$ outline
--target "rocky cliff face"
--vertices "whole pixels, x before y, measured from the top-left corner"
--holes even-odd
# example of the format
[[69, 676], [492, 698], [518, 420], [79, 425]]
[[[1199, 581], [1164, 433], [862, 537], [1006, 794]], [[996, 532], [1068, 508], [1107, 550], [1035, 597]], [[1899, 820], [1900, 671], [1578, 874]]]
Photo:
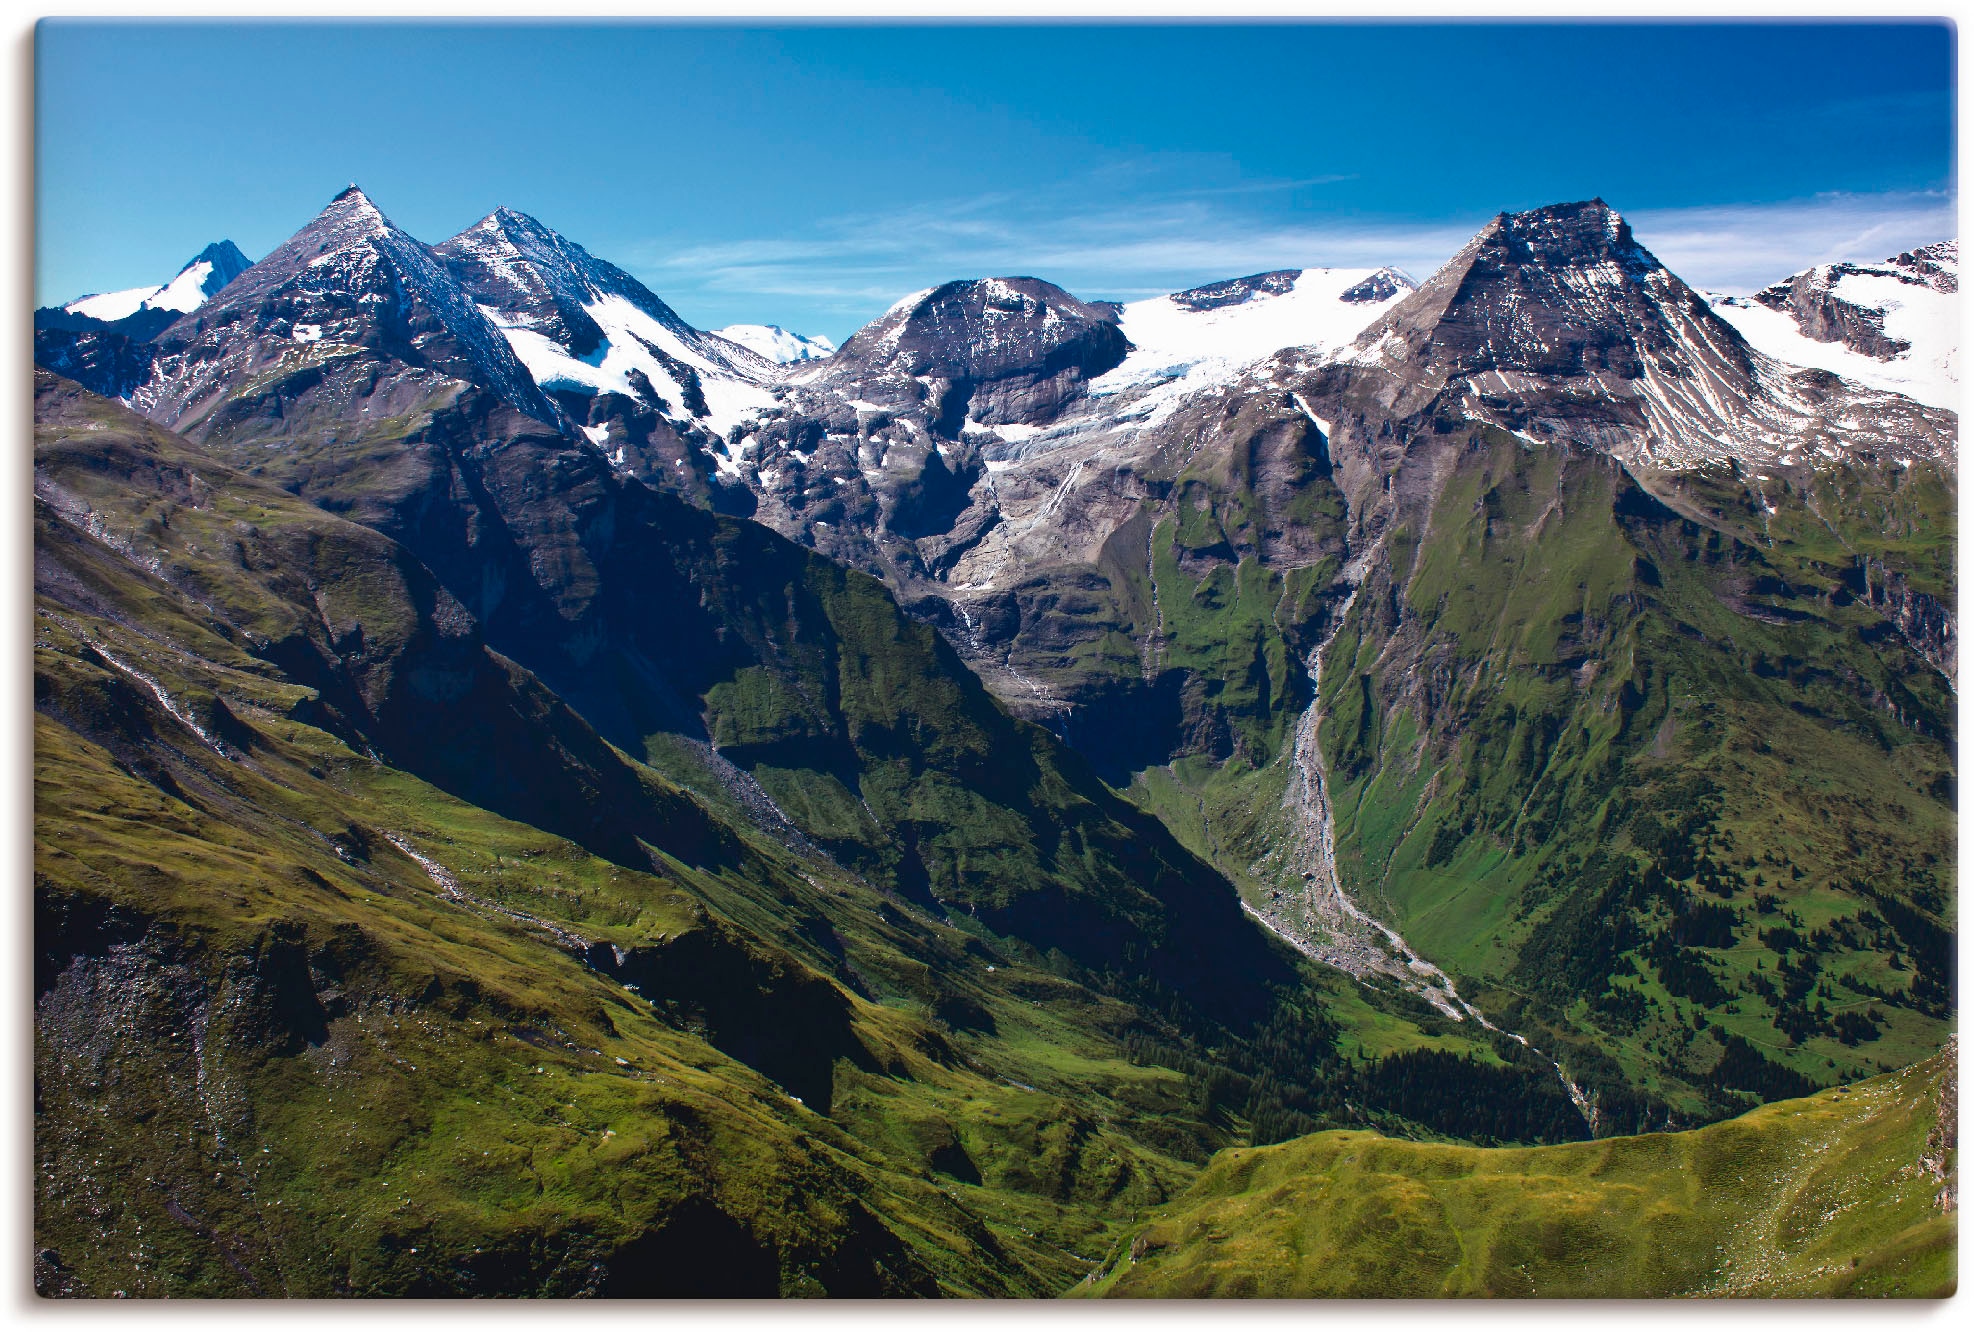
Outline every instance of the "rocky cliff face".
[[[1120, 771], [1097, 743], [1099, 730], [1142, 730], [1164, 738], [1131, 747], [1134, 754], [1157, 752], [1181, 731], [1224, 753], [1235, 736], [1218, 700], [1224, 681], [1205, 681], [1146, 646], [1155, 633], [1147, 544], [1155, 518], [1130, 526], [1147, 505], [1163, 503], [1192, 462], [1229, 476], [1248, 499], [1228, 549], [1267, 546], [1281, 560], [1317, 559], [1327, 537], [1289, 512], [1300, 480], [1324, 465], [1312, 451], [1311, 421], [1284, 396], [1250, 396], [1228, 390], [1244, 368], [1284, 345], [1344, 343], [1411, 285], [1391, 270], [1289, 270], [1243, 278], [1120, 309], [1085, 303], [1044, 284], [967, 282], [912, 296], [857, 336], [820, 369], [793, 374], [780, 405], [742, 436], [733, 466], [761, 499], [755, 517], [822, 551], [887, 578], [917, 613], [935, 621], [1012, 707], [1060, 727], [1075, 713], [1080, 741], [1110, 774]], [[1276, 663], [1270, 696], [1296, 688]], [[1202, 714], [1178, 700], [1216, 696]], [[1251, 643], [1241, 663], [1229, 669], [1253, 675]], [[1200, 650], [1219, 659], [1203, 629]], [[969, 405], [954, 417], [954, 393]]]
[[1821, 342], [1838, 342], [1875, 359], [1887, 361], [1912, 350], [1912, 341], [1891, 335], [1885, 327], [1887, 311], [1882, 304], [1869, 304], [1861, 289], [1865, 284], [1844, 280], [1865, 277], [1887, 277], [1900, 284], [1943, 295], [1957, 294], [1957, 242], [1949, 241], [1899, 255], [1877, 266], [1847, 263], [1816, 266], [1755, 294], [1754, 301], [1789, 315], [1806, 338]]
[[757, 497], [756, 518], [828, 555], [885, 577], [910, 597], [924, 584], [937, 583], [996, 520], [991, 507], [979, 503], [979, 485], [988, 472], [981, 451], [1005, 434], [1020, 435], [1073, 410], [1093, 380], [1119, 363], [1128, 349], [1113, 308], [1088, 304], [1045, 282], [1012, 278], [950, 283], [906, 299], [823, 362], [790, 366], [775, 403], [733, 433], [720, 451], [719, 470]]

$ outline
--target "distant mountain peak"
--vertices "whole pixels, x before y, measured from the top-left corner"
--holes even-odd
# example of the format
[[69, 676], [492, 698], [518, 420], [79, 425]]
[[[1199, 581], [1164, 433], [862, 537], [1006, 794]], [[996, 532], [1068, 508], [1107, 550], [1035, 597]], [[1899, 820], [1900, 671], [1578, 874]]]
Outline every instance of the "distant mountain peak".
[[[178, 315], [194, 310], [249, 268], [252, 262], [228, 239], [209, 244], [178, 270], [171, 280], [158, 286], [132, 289], [82, 297], [62, 307], [60, 312], [110, 324], [147, 312], [171, 312]], [[152, 323], [145, 335], [160, 326]]]
[[229, 238], [209, 244], [184, 267], [188, 269], [201, 262], [212, 263], [217, 271], [230, 271], [227, 280], [251, 266], [252, 262]]
[[[846, 341], [828, 368], [832, 377], [888, 372], [908, 376], [929, 375], [953, 381], [979, 382], [1040, 372], [1047, 361], [1053, 371], [1074, 364], [1084, 376], [1099, 375], [1121, 361], [1129, 345], [1117, 331], [1118, 307], [1084, 301], [1054, 284], [1027, 275], [953, 280], [905, 299]], [[1079, 352], [1063, 352], [1074, 343]]]
[[1830, 371], [1842, 377], [1949, 410], [1958, 408], [1958, 245], [1953, 239], [1907, 251], [1879, 263], [1843, 262], [1816, 265], [1749, 296], [1710, 295], [1714, 310], [1759, 350], [1787, 363]]
[[713, 331], [716, 335], [745, 348], [777, 364], [785, 365], [828, 358], [836, 349], [834, 343], [826, 337], [795, 334], [773, 324], [734, 324]]

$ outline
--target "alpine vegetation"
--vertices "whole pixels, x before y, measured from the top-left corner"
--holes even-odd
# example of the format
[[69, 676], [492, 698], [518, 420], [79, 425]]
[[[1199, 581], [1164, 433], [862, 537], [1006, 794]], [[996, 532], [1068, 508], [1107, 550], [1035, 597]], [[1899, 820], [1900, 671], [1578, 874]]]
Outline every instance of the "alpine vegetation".
[[1595, 198], [1495, 216], [1437, 272], [1374, 266], [1269, 270], [1125, 303], [1083, 298], [1037, 275], [970, 275], [910, 294], [840, 344], [761, 323], [699, 330], [636, 276], [509, 207], [430, 245], [352, 185], [256, 263], [222, 240], [160, 286], [82, 297], [35, 313], [35, 1284], [47, 1297], [169, 1296], [1944, 1295], [1955, 1288], [1957, 246], [1949, 240], [1869, 264], [1822, 264], [1741, 298], [1694, 290]]

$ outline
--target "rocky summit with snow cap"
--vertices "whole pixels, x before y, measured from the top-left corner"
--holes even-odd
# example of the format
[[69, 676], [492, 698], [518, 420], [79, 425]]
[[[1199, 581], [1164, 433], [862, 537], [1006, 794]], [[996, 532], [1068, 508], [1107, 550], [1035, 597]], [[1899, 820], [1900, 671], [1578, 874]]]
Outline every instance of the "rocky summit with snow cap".
[[594, 397], [613, 393], [641, 401], [681, 425], [699, 424], [716, 435], [773, 401], [759, 386], [775, 377], [775, 365], [747, 349], [691, 327], [641, 282], [525, 214], [503, 207], [434, 250], [482, 311], [496, 324], [544, 391]]
[[512, 407], [546, 423], [558, 415], [505, 339], [427, 247], [396, 227], [359, 188], [352, 186], [336, 196], [313, 221], [204, 305], [159, 334], [154, 377], [131, 396], [133, 404], [157, 421], [179, 429], [191, 428], [224, 402], [230, 411], [262, 412], [275, 406], [249, 391], [252, 384], [290, 378], [305, 366], [338, 381], [355, 397], [377, 399], [375, 411], [384, 414], [470, 384], [484, 385]]
[[1034, 425], [1052, 419], [1080, 395], [1086, 383], [1121, 362], [1127, 350], [1115, 305], [1086, 303], [1055, 285], [1026, 276], [951, 282], [907, 298], [851, 338], [818, 370], [794, 380], [835, 386], [854, 385], [880, 403], [911, 408], [926, 404], [929, 424], [943, 436], [957, 439], [966, 421]]
[[1498, 217], [1422, 287], [1367, 332], [1345, 360], [1392, 376], [1394, 410], [1405, 412], [1449, 390], [1465, 396], [1461, 410], [1516, 431], [1587, 444], [1644, 467], [1681, 468], [1713, 462], [1791, 462], [1863, 449], [1905, 456], [1951, 456], [1952, 420], [1907, 400], [1790, 366], [1751, 347], [1711, 306], [1636, 241], [1627, 223], [1599, 199]]
[[210, 244], [184, 265], [170, 281], [154, 287], [132, 289], [80, 298], [61, 307], [61, 311], [111, 323], [146, 310], [185, 313], [195, 309], [251, 266], [251, 262], [229, 239]]
[[1817, 265], [1749, 296], [1710, 296], [1716, 310], [1755, 347], [1783, 361], [1823, 369], [1859, 383], [1904, 395], [1931, 406], [1957, 411], [1959, 401], [1958, 360], [1958, 245], [1951, 240], [1903, 253], [1879, 264], [1845, 263]]

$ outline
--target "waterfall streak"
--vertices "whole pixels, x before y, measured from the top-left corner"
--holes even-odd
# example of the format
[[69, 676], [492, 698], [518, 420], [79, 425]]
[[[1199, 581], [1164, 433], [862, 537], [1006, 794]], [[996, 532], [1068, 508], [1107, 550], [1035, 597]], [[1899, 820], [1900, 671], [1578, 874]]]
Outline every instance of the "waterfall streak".
[[[1334, 818], [1326, 765], [1319, 739], [1323, 659], [1341, 631], [1356, 600], [1373, 548], [1343, 572], [1350, 589], [1334, 610], [1326, 634], [1310, 656], [1308, 666], [1312, 698], [1297, 727], [1284, 806], [1290, 817], [1287, 844], [1255, 866], [1276, 884], [1265, 907], [1246, 906], [1247, 912], [1307, 956], [1363, 980], [1380, 976], [1417, 995], [1454, 1021], [1474, 1020], [1483, 1029], [1508, 1036], [1531, 1051], [1541, 1054], [1523, 1035], [1500, 1028], [1460, 995], [1450, 977], [1415, 951], [1396, 930], [1363, 910], [1344, 890], [1336, 864]], [[1601, 1118], [1595, 1097], [1574, 1083], [1556, 1061], [1551, 1061], [1562, 1084], [1594, 1137]]]

